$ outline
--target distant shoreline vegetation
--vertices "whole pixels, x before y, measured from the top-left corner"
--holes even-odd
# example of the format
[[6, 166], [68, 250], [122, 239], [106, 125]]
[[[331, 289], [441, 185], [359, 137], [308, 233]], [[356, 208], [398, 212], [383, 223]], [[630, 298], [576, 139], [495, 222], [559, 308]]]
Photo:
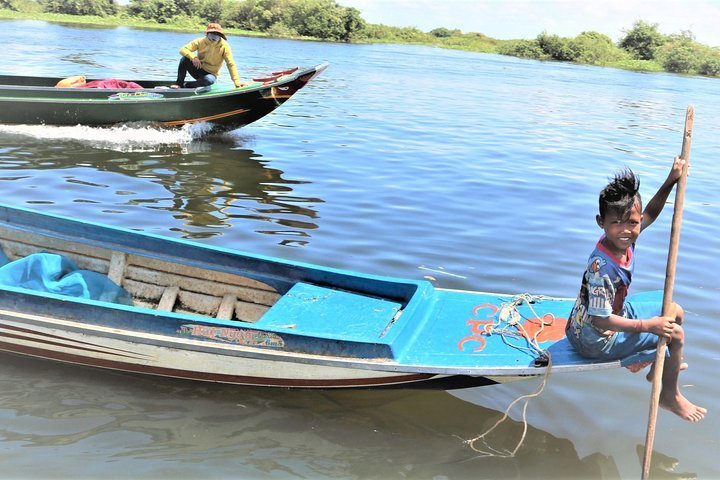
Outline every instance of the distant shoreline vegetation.
[[396, 27], [366, 23], [357, 9], [340, 6], [335, 0], [131, 0], [124, 6], [113, 0], [0, 0], [0, 19], [31, 19], [55, 22], [165, 29], [179, 31], [202, 31], [207, 23], [219, 21], [228, 33], [244, 36], [257, 36], [352, 43], [392, 43], [425, 45], [452, 49], [499, 54], [545, 61], [560, 61], [641, 71], [682, 73], [715, 77], [720, 76], [720, 49], [697, 43], [691, 31], [668, 35], [661, 33], [658, 25], [637, 20], [616, 44], [606, 35], [591, 31], [569, 38], [542, 32], [535, 39], [503, 40], [494, 39], [483, 34], [440, 28], [425, 32], [413, 27]]

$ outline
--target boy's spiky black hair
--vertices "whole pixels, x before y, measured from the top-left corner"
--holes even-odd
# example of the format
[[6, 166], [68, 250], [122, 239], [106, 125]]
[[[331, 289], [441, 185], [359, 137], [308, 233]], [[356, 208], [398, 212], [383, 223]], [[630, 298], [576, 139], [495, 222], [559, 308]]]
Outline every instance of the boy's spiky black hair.
[[640, 180], [631, 169], [626, 167], [616, 173], [614, 177], [601, 192], [599, 198], [599, 209], [600, 217], [603, 219], [608, 211], [614, 211], [619, 213], [623, 216], [628, 213], [636, 202], [638, 202], [642, 211], [642, 200], [639, 192]]

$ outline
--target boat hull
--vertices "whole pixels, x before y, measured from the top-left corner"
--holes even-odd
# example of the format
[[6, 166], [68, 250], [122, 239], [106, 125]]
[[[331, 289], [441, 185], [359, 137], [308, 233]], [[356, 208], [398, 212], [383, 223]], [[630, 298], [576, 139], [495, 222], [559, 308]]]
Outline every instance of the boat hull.
[[[532, 378], [552, 372], [577, 372], [620, 367], [654, 358], [653, 352], [609, 362], [581, 358], [564, 337], [565, 324], [574, 299], [437, 289], [425, 280], [397, 279], [294, 262], [51, 215], [0, 204], [0, 246], [11, 261], [0, 269], [0, 350], [74, 364], [146, 374], [230, 384], [314, 388], [423, 386], [429, 388], [459, 388]], [[83, 270], [122, 286], [132, 297], [131, 304], [72, 297], [53, 291], [41, 291], [3, 282], [5, 266], [18, 265], [35, 255], [66, 256]]]
[[147, 88], [140, 90], [124, 89], [56, 88], [50, 84], [57, 79], [33, 79], [29, 77], [0, 76], [0, 123], [11, 124], [73, 125], [102, 126], [140, 122], [168, 126], [180, 126], [191, 123], [208, 122], [222, 128], [237, 128], [252, 123], [275, 110], [326, 68], [328, 64], [322, 64], [315, 67], [302, 69], [267, 82], [255, 82], [246, 88], [228, 89], [214, 85], [209, 89], [170, 89], [162, 82], [136, 81]]
[[21, 355], [84, 366], [142, 374], [198, 381], [239, 385], [296, 388], [361, 388], [414, 387], [450, 389], [489, 385], [514, 379], [416, 373], [352, 367], [349, 362], [305, 363], [302, 359], [277, 355], [260, 355], [256, 352], [231, 347], [221, 348], [209, 342], [181, 341], [167, 337], [145, 335], [141, 338], [114, 331], [93, 331], [86, 326], [65, 322], [59, 325], [56, 319], [38, 317], [18, 316], [12, 312], [0, 311], [0, 350]]

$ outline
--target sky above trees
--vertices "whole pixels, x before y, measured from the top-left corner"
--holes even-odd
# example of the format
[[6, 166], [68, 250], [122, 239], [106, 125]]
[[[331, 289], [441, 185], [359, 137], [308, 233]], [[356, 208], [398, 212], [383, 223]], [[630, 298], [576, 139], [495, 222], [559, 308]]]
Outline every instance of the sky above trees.
[[679, 33], [684, 30], [691, 30], [698, 42], [712, 46], [720, 46], [720, 29], [716, 28], [720, 16], [720, 0], [336, 0], [343, 6], [357, 8], [366, 22], [402, 27], [416, 27], [425, 32], [440, 27], [481, 33], [497, 39], [534, 38], [544, 31], [562, 36], [573, 37], [584, 31], [598, 31], [617, 41], [624, 35], [623, 30], [630, 30], [636, 19], [659, 24], [659, 30], [665, 34]]

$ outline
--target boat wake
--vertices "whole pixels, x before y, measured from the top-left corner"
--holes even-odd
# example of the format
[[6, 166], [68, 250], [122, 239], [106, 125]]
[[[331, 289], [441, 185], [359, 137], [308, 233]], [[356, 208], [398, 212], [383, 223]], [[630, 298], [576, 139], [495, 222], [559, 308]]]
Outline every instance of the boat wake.
[[169, 148], [178, 149], [184, 152], [195, 150], [192, 146], [193, 142], [198, 143], [209, 140], [218, 141], [237, 141], [237, 136], [229, 132], [217, 133], [211, 123], [201, 122], [185, 125], [181, 128], [168, 128], [146, 123], [131, 123], [109, 127], [93, 127], [80, 125], [70, 126], [22, 125], [0, 124], [0, 134], [19, 135], [25, 136], [42, 141], [77, 141], [95, 148], [124, 152], [141, 152]]

